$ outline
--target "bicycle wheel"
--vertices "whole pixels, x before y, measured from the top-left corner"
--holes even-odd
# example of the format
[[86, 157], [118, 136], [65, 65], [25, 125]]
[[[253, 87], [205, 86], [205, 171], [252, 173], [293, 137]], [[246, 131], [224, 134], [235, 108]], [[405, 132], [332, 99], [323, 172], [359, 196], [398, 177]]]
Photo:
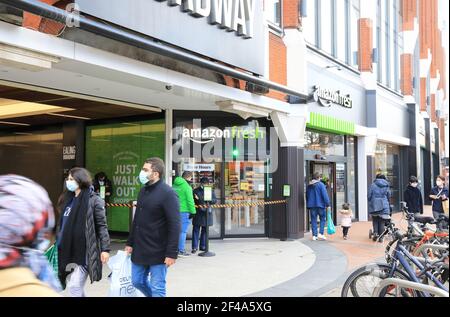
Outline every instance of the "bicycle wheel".
[[[358, 269], [349, 276], [343, 286], [341, 293], [341, 297], [371, 297], [376, 287], [381, 280], [388, 278], [391, 267], [385, 264], [369, 264]], [[400, 288], [393, 286], [387, 286], [381, 293], [381, 297], [418, 297], [419, 295], [415, 290]], [[408, 280], [408, 276], [403, 272], [399, 270], [395, 270], [392, 277], [401, 279]]]

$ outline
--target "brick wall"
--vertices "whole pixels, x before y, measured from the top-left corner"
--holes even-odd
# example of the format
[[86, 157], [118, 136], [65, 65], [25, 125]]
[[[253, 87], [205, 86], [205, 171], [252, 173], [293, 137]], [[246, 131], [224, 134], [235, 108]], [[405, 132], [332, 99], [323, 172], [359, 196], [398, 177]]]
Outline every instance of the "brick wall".
[[358, 61], [360, 71], [365, 72], [373, 72], [372, 63], [373, 37], [373, 24], [371, 19], [364, 18], [359, 20], [358, 25], [360, 33], [360, 38], [358, 58], [360, 60]]
[[298, 28], [299, 24], [299, 2], [302, 0], [284, 0], [283, 3], [283, 24], [284, 28]]
[[[269, 71], [270, 75], [269, 76], [270, 80], [283, 85], [287, 85], [287, 50], [282, 38], [270, 32], [269, 37]], [[273, 91], [272, 91], [267, 95], [277, 99], [284, 100], [285, 94]]]

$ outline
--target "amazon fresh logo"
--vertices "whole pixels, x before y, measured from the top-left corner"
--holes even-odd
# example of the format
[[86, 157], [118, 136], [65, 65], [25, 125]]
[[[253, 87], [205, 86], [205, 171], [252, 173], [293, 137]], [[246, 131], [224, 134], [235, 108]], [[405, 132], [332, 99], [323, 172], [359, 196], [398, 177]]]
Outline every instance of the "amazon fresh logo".
[[193, 142], [203, 144], [213, 142], [217, 139], [252, 139], [256, 140], [261, 139], [265, 137], [265, 132], [258, 127], [254, 128], [242, 127], [232, 126], [234, 127], [223, 129], [210, 128], [200, 129], [201, 128], [194, 129], [190, 129], [184, 128], [182, 136], [189, 139]]
[[334, 104], [347, 108], [353, 108], [353, 102], [350, 95], [342, 95], [339, 90], [335, 91], [328, 89], [323, 88], [319, 86], [315, 86], [314, 96], [314, 100], [324, 107], [330, 107]]

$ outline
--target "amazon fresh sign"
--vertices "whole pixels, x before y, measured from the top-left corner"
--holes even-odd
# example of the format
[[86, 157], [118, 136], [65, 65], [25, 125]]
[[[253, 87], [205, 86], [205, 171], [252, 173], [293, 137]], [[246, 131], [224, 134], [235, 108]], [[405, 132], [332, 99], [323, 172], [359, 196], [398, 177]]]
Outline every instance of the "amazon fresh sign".
[[333, 90], [325, 88], [319, 86], [315, 86], [314, 96], [314, 100], [324, 107], [330, 107], [334, 104], [347, 108], [353, 108], [353, 101], [349, 95], [344, 95], [338, 90]]
[[154, 0], [158, 2], [167, 2], [169, 6], [177, 7], [181, 7], [182, 11], [196, 18], [207, 18], [207, 22], [212, 25], [218, 25], [225, 31], [235, 31], [237, 36], [241, 36], [245, 39], [253, 38], [254, 32], [255, 4], [257, 0]]
[[235, 139], [255, 139], [255, 140], [264, 138], [265, 134], [265, 131], [261, 130], [258, 126], [254, 128], [232, 126], [234, 127], [223, 129], [210, 128], [200, 129], [201, 128], [194, 129], [190, 129], [184, 128], [182, 133], [183, 138], [187, 138], [194, 142], [199, 143], [206, 143], [213, 142], [216, 138]]
[[222, 62], [259, 75], [264, 75], [266, 55], [265, 44], [265, 25], [263, 1], [259, 0], [94, 0], [75, 0], [81, 14], [87, 14], [136, 32], [153, 38], [177, 47], [209, 58], [215, 61]]

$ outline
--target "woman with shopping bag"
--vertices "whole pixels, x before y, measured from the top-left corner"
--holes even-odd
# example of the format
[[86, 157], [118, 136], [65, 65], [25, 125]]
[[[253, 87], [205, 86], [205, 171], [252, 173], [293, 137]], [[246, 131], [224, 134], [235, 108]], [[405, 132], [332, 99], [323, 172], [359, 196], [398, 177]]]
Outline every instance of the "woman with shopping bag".
[[108, 261], [110, 249], [110, 240], [106, 223], [104, 201], [93, 190], [91, 177], [88, 171], [83, 168], [74, 168], [70, 170], [66, 183], [68, 191], [65, 197], [63, 212], [60, 218], [60, 223], [57, 235], [57, 242], [58, 272], [61, 283], [66, 289], [66, 278], [70, 277], [67, 286], [70, 296], [75, 297], [85, 297], [84, 286], [89, 276], [91, 283], [102, 280], [102, 265]]

